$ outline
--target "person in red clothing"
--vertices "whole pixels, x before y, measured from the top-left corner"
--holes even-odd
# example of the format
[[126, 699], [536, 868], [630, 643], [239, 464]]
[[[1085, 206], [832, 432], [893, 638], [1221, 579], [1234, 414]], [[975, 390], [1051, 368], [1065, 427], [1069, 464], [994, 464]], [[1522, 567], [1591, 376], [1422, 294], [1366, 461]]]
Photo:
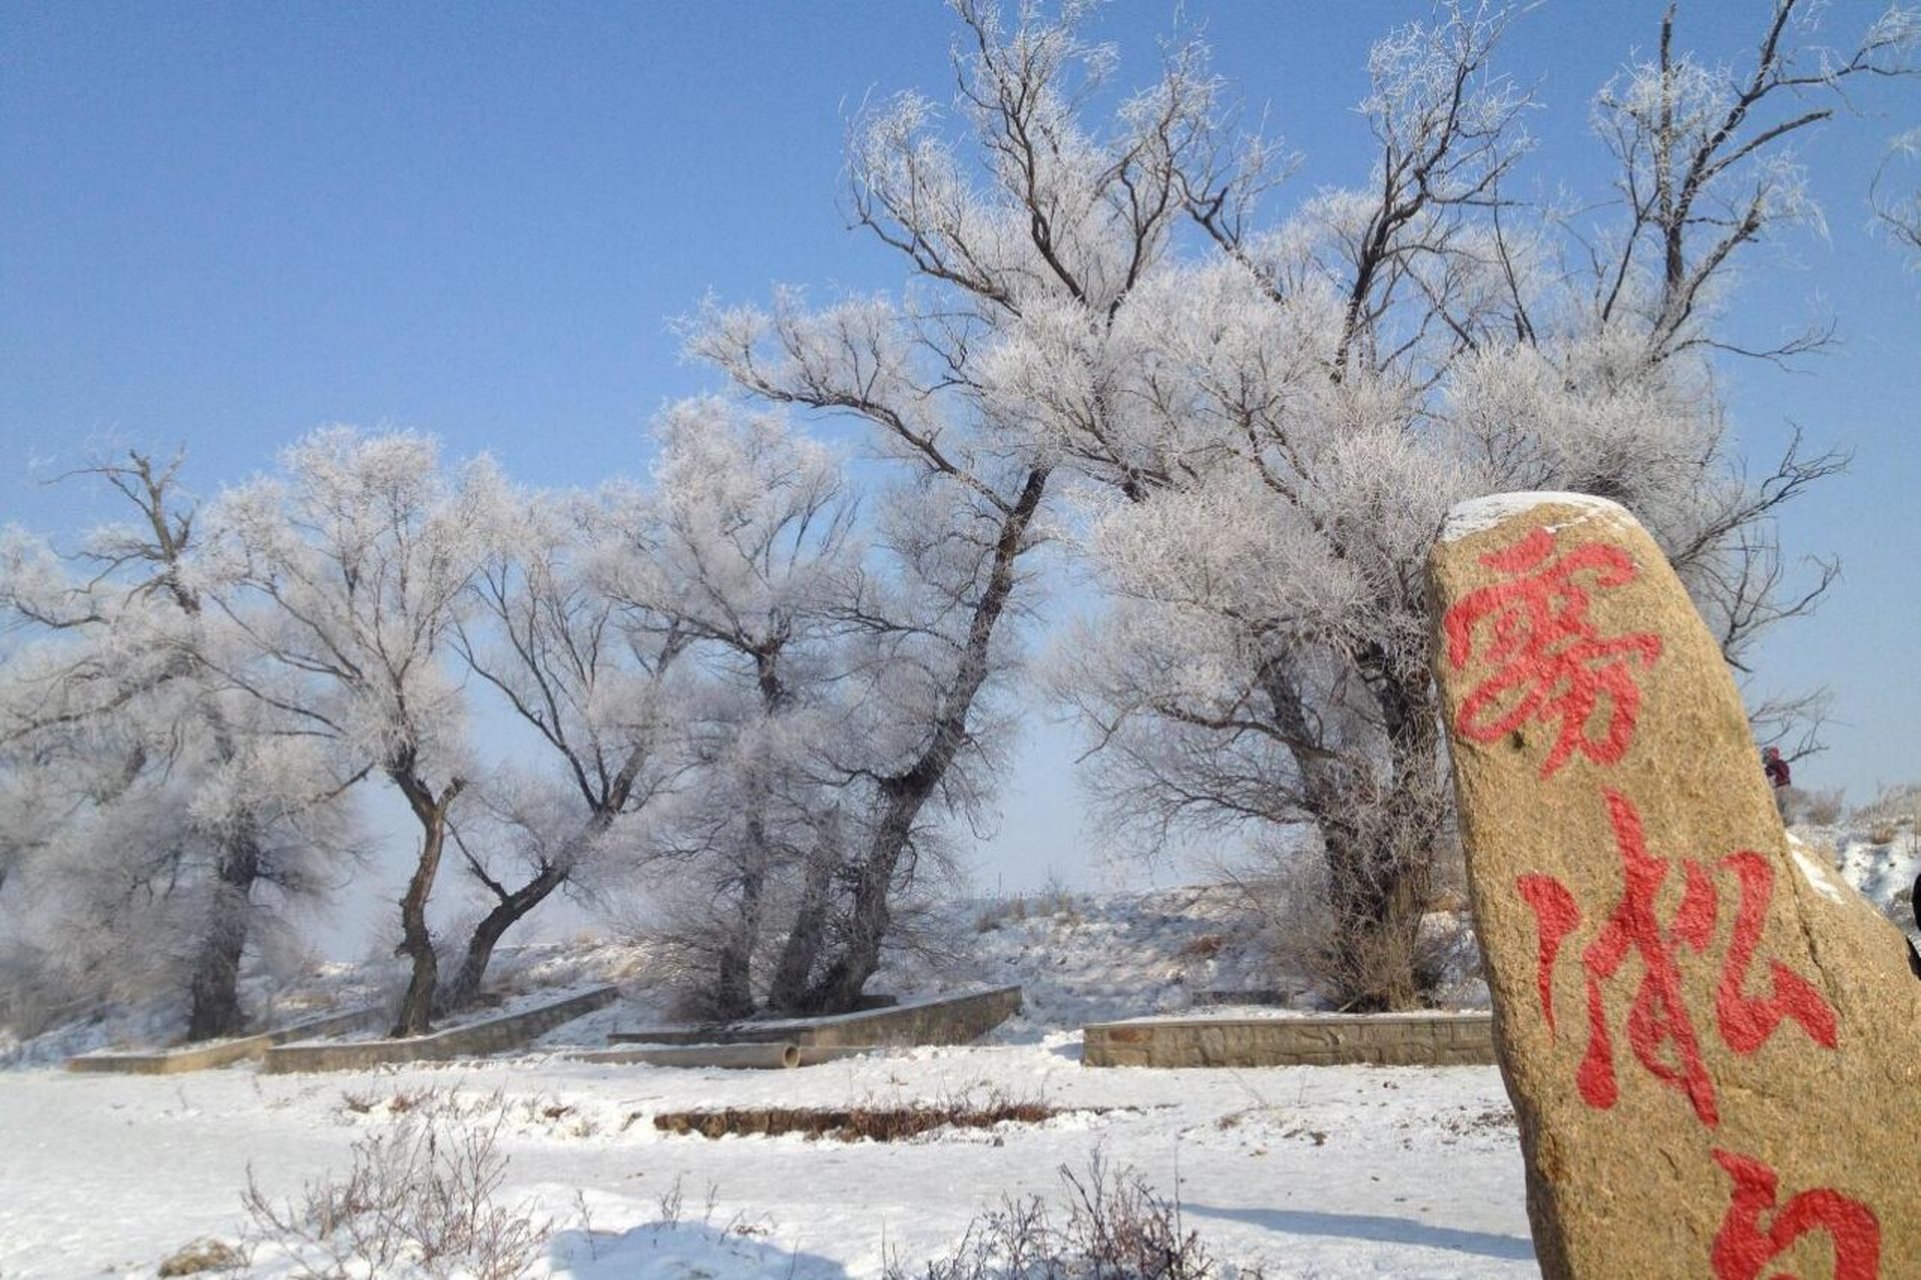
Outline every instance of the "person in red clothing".
[[1791, 783], [1790, 765], [1781, 755], [1777, 747], [1769, 746], [1763, 749], [1762, 758], [1764, 773], [1772, 787], [1778, 812], [1785, 822], [1787, 790]]

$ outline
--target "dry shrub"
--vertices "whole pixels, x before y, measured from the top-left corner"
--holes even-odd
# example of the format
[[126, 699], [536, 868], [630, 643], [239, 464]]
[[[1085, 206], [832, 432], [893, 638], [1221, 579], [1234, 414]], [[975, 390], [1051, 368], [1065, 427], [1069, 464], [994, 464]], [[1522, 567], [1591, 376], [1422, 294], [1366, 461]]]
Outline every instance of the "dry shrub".
[[1876, 843], [1891, 842], [1898, 827], [1906, 826], [1912, 829], [1921, 826], [1921, 783], [1908, 783], [1892, 786], [1883, 786], [1872, 801], [1854, 810], [1849, 816], [1850, 823], [1872, 828], [1875, 833], [1886, 833], [1886, 839], [1875, 838]]
[[1420, 928], [1424, 910], [1410, 910], [1399, 926], [1368, 930], [1343, 929], [1336, 917], [1328, 867], [1318, 858], [1277, 858], [1262, 874], [1234, 880], [1245, 907], [1262, 921], [1264, 934], [1271, 939], [1270, 964], [1277, 975], [1302, 975], [1338, 1007], [1369, 1011], [1385, 1007], [1406, 1008], [1433, 996], [1447, 967], [1450, 939]]
[[96, 1002], [88, 995], [76, 996], [60, 979], [50, 956], [38, 946], [18, 940], [0, 942], [0, 1043], [9, 1038], [26, 1041], [47, 1031], [65, 1021], [81, 1015]]
[[1788, 812], [1791, 823], [1821, 826], [1833, 826], [1840, 820], [1845, 808], [1845, 792], [1840, 788], [1817, 790], [1790, 788]]
[[1064, 1223], [1042, 1198], [1003, 1199], [1001, 1205], [971, 1222], [954, 1255], [926, 1262], [923, 1272], [911, 1273], [896, 1260], [889, 1260], [885, 1280], [1137, 1280], [1258, 1280], [1260, 1273], [1218, 1263], [1206, 1250], [1197, 1232], [1184, 1227], [1179, 1199], [1163, 1199], [1133, 1169], [1112, 1170], [1097, 1151], [1083, 1176], [1064, 1165], [1058, 1170], [1067, 1190]]
[[156, 1273], [161, 1279], [205, 1274], [210, 1272], [237, 1271], [249, 1265], [246, 1255], [220, 1240], [205, 1239], [192, 1242], [162, 1262]]
[[1211, 959], [1217, 957], [1222, 951], [1226, 943], [1225, 935], [1212, 933], [1198, 936], [1187, 941], [1178, 951], [1178, 956], [1182, 958], [1199, 959]]
[[980, 910], [975, 919], [975, 931], [982, 934], [994, 931], [1009, 922], [1022, 922], [1028, 918], [1028, 902], [1024, 895], [1016, 894], [991, 903]]
[[439, 1280], [459, 1276], [479, 1280], [515, 1280], [526, 1273], [551, 1232], [551, 1224], [533, 1219], [526, 1205], [504, 1206], [494, 1203], [508, 1162], [496, 1147], [503, 1116], [490, 1127], [470, 1127], [449, 1131], [409, 1115], [389, 1131], [353, 1144], [351, 1170], [341, 1179], [306, 1183], [295, 1199], [276, 1203], [263, 1192], [251, 1173], [242, 1201], [252, 1224], [250, 1244], [278, 1246], [298, 1268], [293, 1274], [306, 1280], [341, 1280], [364, 1275], [383, 1276], [410, 1265]]

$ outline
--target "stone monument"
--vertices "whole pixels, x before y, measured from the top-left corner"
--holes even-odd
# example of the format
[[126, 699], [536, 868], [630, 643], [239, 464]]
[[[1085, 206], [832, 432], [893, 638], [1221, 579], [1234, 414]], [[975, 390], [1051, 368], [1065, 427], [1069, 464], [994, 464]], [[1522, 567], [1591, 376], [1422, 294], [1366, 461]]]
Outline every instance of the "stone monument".
[[1621, 506], [1581, 495], [1523, 493], [1467, 503], [1452, 512], [1430, 561], [1436, 675], [1442, 692], [1472, 898], [1493, 999], [1500, 1066], [1519, 1119], [1536, 1253], [1548, 1280], [1677, 1277], [1723, 1280], [1864, 1280], [1921, 1274], [1921, 985], [1909, 971], [1904, 937], [1819, 858], [1787, 843], [1737, 691], [1717, 646], [1655, 542]]

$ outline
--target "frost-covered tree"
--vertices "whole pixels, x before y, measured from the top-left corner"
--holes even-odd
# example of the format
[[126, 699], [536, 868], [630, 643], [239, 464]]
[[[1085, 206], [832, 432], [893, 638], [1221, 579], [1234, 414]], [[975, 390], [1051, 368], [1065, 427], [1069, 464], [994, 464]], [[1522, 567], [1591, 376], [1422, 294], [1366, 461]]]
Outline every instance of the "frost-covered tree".
[[[1204, 140], [1215, 85], [1186, 50], [1174, 53], [1159, 85], [1122, 103], [1109, 127], [1092, 132], [1077, 115], [1103, 88], [1113, 51], [1083, 42], [1070, 27], [1023, 18], [1009, 25], [994, 6], [963, 0], [955, 6], [966, 34], [956, 53], [960, 139], [939, 133], [940, 109], [921, 94], [900, 94], [857, 122], [850, 153], [851, 205], [858, 223], [906, 260], [913, 286], [902, 298], [857, 298], [810, 310], [796, 292], [780, 292], [771, 309], [709, 307], [690, 331], [689, 350], [719, 365], [752, 397], [859, 419], [872, 449], [903, 476], [881, 524], [891, 571], [876, 580], [857, 609], [880, 664], [872, 668], [889, 714], [872, 758], [849, 771], [856, 786], [842, 814], [850, 847], [835, 907], [795, 930], [782, 969], [808, 975], [799, 1008], [846, 1009], [858, 999], [893, 925], [891, 897], [912, 873], [938, 813], [963, 811], [977, 783], [956, 765], [987, 758], [979, 698], [1013, 658], [1007, 632], [1059, 450], [1031, 429], [1032, 406], [1002, 390], [1021, 370], [992, 363], [1000, 348], [1039, 363], [1104, 348], [1120, 302], [1165, 254], [1184, 201], [1183, 172]], [[1103, 373], [1062, 383], [1057, 392], [1097, 415], [1109, 411]], [[1058, 359], [1064, 375], [1100, 360]]]
[[[682, 785], [640, 842], [651, 857], [666, 863], [680, 903], [667, 929], [701, 971], [704, 1002], [716, 1016], [742, 1016], [755, 1008], [754, 957], [766, 931], [768, 902], [781, 880], [804, 860], [817, 814], [832, 806], [809, 759], [835, 731], [831, 602], [847, 594], [858, 551], [852, 536], [853, 501], [835, 460], [819, 445], [791, 434], [777, 414], [750, 414], [725, 400], [703, 399], [675, 404], [655, 424], [658, 458], [651, 489], [614, 486], [596, 498], [582, 556], [610, 646], [645, 656], [654, 711], [648, 755], [671, 764]], [[660, 676], [671, 667], [677, 679], [665, 705]]]
[[105, 482], [129, 503], [134, 520], [94, 530], [74, 555], [58, 558], [45, 543], [15, 531], [7, 536], [0, 591], [12, 627], [31, 638], [8, 661], [0, 690], [0, 802], [10, 813], [0, 845], [0, 891], [12, 869], [22, 873], [14, 892], [34, 900], [53, 968], [95, 995], [185, 985], [189, 1039], [236, 1033], [245, 1021], [237, 987], [241, 961], [270, 897], [311, 894], [350, 844], [351, 829], [341, 799], [352, 779], [304, 743], [279, 711], [235, 690], [219, 673], [233, 660], [236, 637], [185, 572], [195, 544], [196, 508], [178, 489], [179, 458], [162, 465], [137, 452], [75, 474]]
[[531, 732], [528, 742], [545, 767], [528, 762], [497, 771], [475, 797], [490, 822], [456, 827], [457, 844], [469, 874], [485, 889], [491, 905], [469, 936], [459, 968], [445, 986], [444, 1004], [462, 1008], [478, 995], [495, 948], [507, 931], [563, 887], [587, 888], [613, 852], [643, 842], [635, 829], [685, 767], [686, 682], [677, 678], [676, 662], [688, 637], [671, 616], [635, 606], [608, 589], [607, 561], [624, 557], [632, 496], [616, 490], [603, 494], [502, 492], [491, 516], [491, 556], [472, 581], [473, 607], [454, 618], [453, 644], [466, 664]]
[[194, 573], [248, 645], [240, 659], [222, 668], [223, 678], [292, 719], [307, 736], [389, 781], [403, 797], [420, 831], [413, 871], [400, 903], [401, 952], [411, 960], [411, 977], [397, 1020], [396, 1035], [428, 1031], [437, 995], [437, 956], [426, 913], [449, 835], [450, 812], [474, 771], [463, 736], [469, 701], [447, 658], [450, 642], [464, 612], [474, 607], [473, 584], [488, 563], [501, 483], [484, 458], [449, 475], [430, 440], [410, 433], [365, 436], [344, 427], [316, 432], [283, 453], [284, 478], [262, 478], [227, 491], [207, 509], [208, 536]]
[[[1356, 189], [1318, 192], [1275, 224], [1256, 223], [1256, 199], [1270, 184], [1266, 152], [1193, 173], [1181, 185], [1188, 212], [1220, 252], [1145, 275], [1117, 307], [1112, 333], [1127, 352], [1105, 416], [1052, 412], [1057, 390], [1089, 375], [1051, 369], [1016, 390], [1050, 440], [1112, 495], [1090, 503], [1084, 543], [1115, 596], [1112, 609], [1070, 645], [1062, 683], [1100, 736], [1098, 787], [1112, 817], [1141, 831], [1310, 829], [1332, 922], [1328, 962], [1345, 999], [1362, 1006], [1402, 1006], [1418, 999], [1417, 930], [1448, 821], [1423, 585], [1424, 555], [1448, 505], [1477, 493], [1526, 488], [1578, 489], [1626, 502], [1663, 543], [1737, 666], [1760, 628], [1806, 608], [1832, 575], [1826, 567], [1800, 592], [1785, 592], [1771, 513], [1839, 462], [1791, 449], [1768, 476], [1745, 479], [1730, 449], [1711, 355], [1741, 348], [1724, 306], [1738, 256], [1811, 212], [1785, 140], [1829, 114], [1821, 99], [1853, 78], [1900, 70], [1914, 41], [1912, 19], [1897, 10], [1875, 22], [1852, 52], [1817, 52], [1792, 38], [1807, 6], [1780, 0], [1765, 26], [1750, 69], [1720, 73], [1673, 49], [1671, 9], [1655, 61], [1628, 69], [1596, 99], [1596, 126], [1618, 162], [1621, 215], [1589, 231], [1514, 206], [1506, 184], [1524, 149], [1517, 122], [1529, 99], [1491, 67], [1506, 16], [1456, 5], [1384, 39], [1369, 59], [1373, 89], [1362, 105], [1377, 144], [1372, 171]], [[1759, 352], [1784, 358], [1818, 341], [1818, 334]]]

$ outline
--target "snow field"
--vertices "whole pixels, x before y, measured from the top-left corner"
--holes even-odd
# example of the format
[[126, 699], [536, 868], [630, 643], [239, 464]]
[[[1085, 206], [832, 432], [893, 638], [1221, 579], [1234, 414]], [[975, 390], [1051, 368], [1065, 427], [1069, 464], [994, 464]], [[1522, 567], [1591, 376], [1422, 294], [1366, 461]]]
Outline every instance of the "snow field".
[[[1217, 1257], [1284, 1277], [1395, 1276], [1468, 1279], [1535, 1275], [1522, 1204], [1521, 1171], [1512, 1119], [1493, 1068], [1277, 1068], [1247, 1071], [1094, 1070], [1078, 1065], [1078, 1034], [1050, 1034], [1040, 1044], [913, 1051], [782, 1072], [711, 1072], [582, 1064], [549, 1057], [371, 1074], [261, 1077], [241, 1068], [170, 1080], [21, 1071], [6, 1077], [0, 1149], [0, 1274], [13, 1279], [86, 1275], [152, 1276], [159, 1261], [197, 1236], [239, 1237], [248, 1167], [266, 1192], [285, 1197], [325, 1170], [344, 1171], [353, 1141], [397, 1121], [392, 1104], [448, 1122], [501, 1125], [500, 1146], [510, 1161], [500, 1201], [528, 1200], [560, 1228], [533, 1274], [542, 1277], [878, 1277], [891, 1255], [910, 1266], [950, 1251], [973, 1216], [1006, 1196], [1059, 1196], [1058, 1166], [1082, 1170], [1097, 1147], [1115, 1167], [1135, 1166], [1165, 1195], [1178, 1189], [1185, 1218]], [[950, 1132], [892, 1145], [767, 1138], [668, 1137], [652, 1127], [655, 1112], [703, 1106], [899, 1104], [1000, 1095], [1076, 1111], [1038, 1125]], [[684, 1205], [677, 1223], [666, 1225], [661, 1200], [677, 1191]], [[263, 1256], [254, 1274], [278, 1274]]]

